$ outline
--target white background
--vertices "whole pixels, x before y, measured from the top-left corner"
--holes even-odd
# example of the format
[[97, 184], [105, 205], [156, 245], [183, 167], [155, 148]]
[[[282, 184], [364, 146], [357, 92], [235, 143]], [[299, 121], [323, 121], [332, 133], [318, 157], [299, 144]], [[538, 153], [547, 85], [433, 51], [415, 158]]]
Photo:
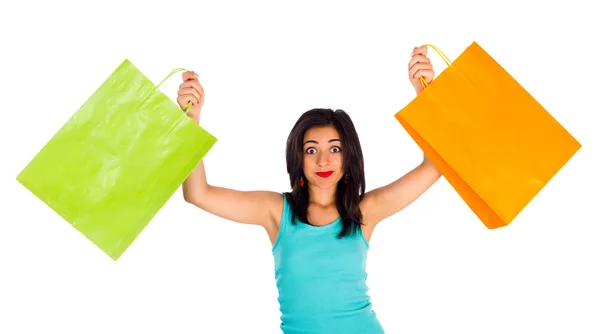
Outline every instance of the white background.
[[[220, 140], [204, 161], [211, 184], [239, 189], [289, 190], [284, 153], [286, 136], [301, 113], [316, 106], [346, 110], [356, 123], [364, 150], [368, 191], [394, 180], [421, 162], [421, 152], [393, 116], [416, 95], [407, 78], [407, 64], [413, 47], [432, 42], [454, 60], [473, 40], [479, 43], [584, 146], [509, 226], [488, 231], [443, 178], [408, 209], [379, 224], [372, 238], [367, 270], [373, 306], [387, 333], [600, 333], [600, 267], [598, 171], [599, 139], [597, 123], [599, 76], [597, 33], [600, 29], [593, 1], [570, 1], [563, 5], [525, 1], [364, 2], [360, 3], [256, 1], [168, 1], [139, 3], [108, 1], [66, 1], [4, 2], [0, 8], [1, 129], [0, 294], [0, 333], [279, 333], [279, 315], [270, 243], [263, 228], [223, 221], [186, 204], [178, 191], [118, 261], [113, 261], [17, 182], [16, 175], [107, 77], [127, 57], [156, 84], [175, 67], [197, 70], [207, 93], [201, 124]], [[179, 73], [160, 88], [174, 99], [181, 78]], [[437, 54], [429, 50], [437, 75], [446, 67]]]

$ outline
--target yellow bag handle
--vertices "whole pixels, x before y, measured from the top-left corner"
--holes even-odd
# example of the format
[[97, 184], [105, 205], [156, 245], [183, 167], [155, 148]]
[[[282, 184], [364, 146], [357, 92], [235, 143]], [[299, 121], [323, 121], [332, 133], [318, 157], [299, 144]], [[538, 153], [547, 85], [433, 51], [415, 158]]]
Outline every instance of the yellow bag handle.
[[[447, 56], [438, 48], [434, 45], [430, 44], [425, 44], [425, 46], [429, 47], [435, 50], [439, 55], [445, 62], [449, 67], [451, 63], [451, 62]], [[424, 88], [428, 87], [427, 86], [427, 84], [423, 78], [424, 77], [419, 77], [420, 81]]]

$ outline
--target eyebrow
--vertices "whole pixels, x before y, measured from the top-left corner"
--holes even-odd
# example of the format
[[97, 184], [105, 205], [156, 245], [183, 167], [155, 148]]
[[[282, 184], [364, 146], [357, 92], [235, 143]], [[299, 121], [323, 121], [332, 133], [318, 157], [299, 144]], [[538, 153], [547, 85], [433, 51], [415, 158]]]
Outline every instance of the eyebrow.
[[[307, 141], [302, 145], [305, 145], [309, 143], [319, 144], [318, 143], [316, 140], [309, 140]], [[332, 139], [331, 138], [328, 142], [328, 143], [337, 142], [341, 142], [341, 140], [336, 138]]]

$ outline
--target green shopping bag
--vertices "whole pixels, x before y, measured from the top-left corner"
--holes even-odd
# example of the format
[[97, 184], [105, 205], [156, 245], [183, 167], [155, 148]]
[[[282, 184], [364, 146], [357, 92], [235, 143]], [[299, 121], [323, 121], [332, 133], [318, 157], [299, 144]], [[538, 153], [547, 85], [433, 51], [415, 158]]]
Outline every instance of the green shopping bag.
[[184, 113], [179, 107], [157, 88], [173, 74], [186, 69], [175, 69], [157, 87], [129, 61], [125, 60], [36, 155], [17, 177], [17, 181], [51, 208], [115, 261], [122, 255], [213, 146], [217, 142], [216, 138], [188, 117], [189, 103]]

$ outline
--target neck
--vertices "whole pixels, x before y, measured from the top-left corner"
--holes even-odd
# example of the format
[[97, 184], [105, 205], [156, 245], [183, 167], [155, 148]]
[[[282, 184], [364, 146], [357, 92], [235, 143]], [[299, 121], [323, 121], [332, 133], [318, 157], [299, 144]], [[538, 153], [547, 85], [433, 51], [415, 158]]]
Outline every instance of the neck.
[[336, 206], [337, 196], [337, 185], [327, 189], [311, 187], [309, 186], [308, 192], [309, 194], [309, 203], [314, 204], [321, 207], [327, 207], [332, 205]]

